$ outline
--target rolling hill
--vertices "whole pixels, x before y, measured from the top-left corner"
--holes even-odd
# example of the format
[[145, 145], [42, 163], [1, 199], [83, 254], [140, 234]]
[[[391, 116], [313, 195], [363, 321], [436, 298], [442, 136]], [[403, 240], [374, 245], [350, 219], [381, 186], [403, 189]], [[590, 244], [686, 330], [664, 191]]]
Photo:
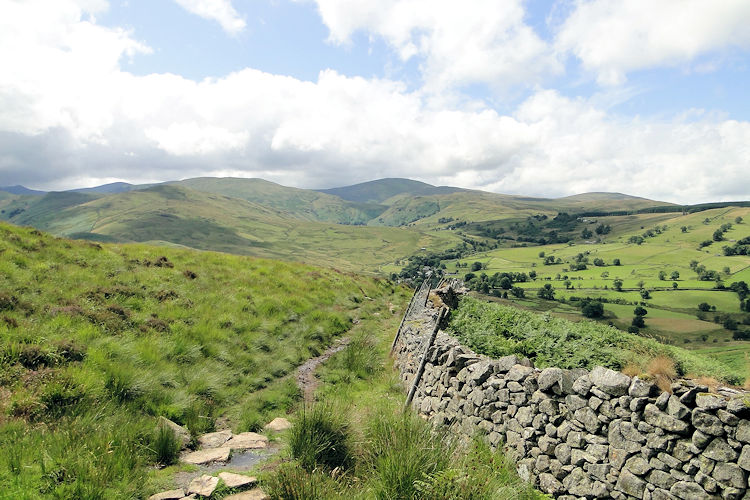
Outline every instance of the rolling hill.
[[401, 178], [386, 178], [348, 186], [317, 190], [324, 193], [337, 196], [343, 199], [361, 203], [379, 203], [388, 204], [388, 200], [399, 195], [407, 195], [411, 196], [441, 194], [447, 194], [464, 190], [460, 188], [445, 186], [437, 187], [423, 182]]

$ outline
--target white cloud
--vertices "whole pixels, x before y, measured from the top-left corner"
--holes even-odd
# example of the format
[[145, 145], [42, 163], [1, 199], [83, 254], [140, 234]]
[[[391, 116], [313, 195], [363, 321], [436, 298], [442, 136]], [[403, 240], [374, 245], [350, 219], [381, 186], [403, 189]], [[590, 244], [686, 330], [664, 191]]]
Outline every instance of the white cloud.
[[746, 0], [627, 0], [578, 0], [572, 13], [562, 24], [556, 39], [556, 47], [559, 51], [572, 53], [581, 60], [583, 67], [595, 73], [599, 83], [608, 85], [624, 83], [628, 72], [657, 67], [670, 67], [693, 62], [698, 57], [733, 48], [750, 49], [750, 3]]
[[236, 34], [243, 30], [246, 26], [246, 22], [234, 8], [230, 0], [173, 0], [178, 4], [185, 9], [190, 12], [201, 17], [218, 22], [225, 31], [230, 34]]
[[378, 2], [366, 0], [316, 0], [322, 20], [330, 30], [329, 40], [335, 43], [347, 43], [355, 32], [360, 30], [382, 38], [396, 50], [403, 61], [416, 56], [423, 59], [422, 72], [428, 89], [440, 91], [450, 87], [478, 83], [507, 88], [516, 85], [533, 85], [546, 75], [560, 71], [561, 67], [548, 45], [524, 21], [523, 0], [474, 0], [468, 4], [449, 0], [385, 0]]
[[122, 179], [137, 182], [223, 174], [258, 176], [300, 187], [332, 186], [389, 176], [412, 177], [432, 182], [531, 195], [565, 195], [583, 191], [617, 191], [669, 200], [691, 202], [747, 197], [746, 188], [750, 183], [750, 124], [696, 112], [665, 121], [614, 116], [593, 99], [569, 99], [554, 91], [537, 91], [508, 116], [475, 106], [440, 108], [431, 95], [391, 80], [348, 77], [331, 70], [322, 71], [314, 82], [247, 69], [216, 78], [195, 81], [173, 74], [133, 75], [121, 69], [122, 57], [148, 49], [125, 31], [103, 27], [85, 19], [85, 11], [72, 1], [58, 0], [51, 4], [0, 1], [0, 178], [0, 185], [26, 183], [33, 187], [68, 188], [86, 179]]

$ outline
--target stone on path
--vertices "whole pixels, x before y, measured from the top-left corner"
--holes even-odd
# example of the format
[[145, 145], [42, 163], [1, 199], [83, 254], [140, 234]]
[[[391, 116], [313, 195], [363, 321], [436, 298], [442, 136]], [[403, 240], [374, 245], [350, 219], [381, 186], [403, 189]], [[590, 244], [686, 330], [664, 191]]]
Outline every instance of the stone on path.
[[256, 488], [249, 491], [239, 493], [224, 497], [224, 500], [267, 500], [271, 498], [260, 488]]
[[192, 480], [189, 485], [187, 491], [188, 494], [195, 494], [207, 497], [211, 496], [218, 484], [220, 478], [207, 475], [203, 475]]
[[242, 475], [229, 472], [220, 472], [218, 476], [224, 483], [227, 487], [232, 488], [237, 488], [250, 485], [257, 483], [257, 478], [249, 476]]
[[267, 437], [253, 432], [246, 432], [233, 436], [230, 440], [226, 442], [225, 446], [234, 449], [242, 450], [247, 449], [262, 449], [267, 447], [269, 441]]
[[171, 430], [172, 430], [175, 436], [183, 449], [190, 443], [191, 439], [191, 435], [187, 429], [168, 419], [164, 417], [160, 417], [158, 424], [160, 426], [165, 426]]
[[185, 494], [183, 489], [174, 489], [176, 490], [171, 490], [158, 493], [150, 496], [147, 500], [178, 500], [184, 498]]
[[231, 448], [227, 446], [224, 447], [202, 450], [189, 453], [180, 458], [182, 461], [188, 463], [198, 465], [214, 462], [224, 462], [228, 461], [231, 450]]
[[264, 427], [265, 429], [276, 432], [279, 432], [287, 430], [291, 427], [291, 423], [286, 418], [278, 417], [274, 419]]
[[217, 448], [223, 446], [232, 436], [232, 432], [228, 430], [221, 431], [205, 434], [198, 438], [198, 442], [201, 448]]

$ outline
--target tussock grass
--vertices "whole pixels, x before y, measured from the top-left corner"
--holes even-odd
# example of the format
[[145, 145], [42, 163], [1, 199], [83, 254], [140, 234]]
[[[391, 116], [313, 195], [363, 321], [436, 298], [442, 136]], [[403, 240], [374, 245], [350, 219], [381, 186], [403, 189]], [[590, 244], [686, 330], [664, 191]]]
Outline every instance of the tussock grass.
[[[158, 417], [163, 416], [187, 427], [193, 436], [214, 430], [217, 418], [227, 418], [234, 431], [256, 430], [273, 418], [294, 411], [300, 397], [291, 373], [305, 360], [321, 352], [352, 327], [354, 318], [371, 317], [375, 326], [390, 317], [389, 302], [405, 302], [407, 293], [387, 282], [304, 265], [212, 253], [134, 245], [95, 244], [59, 239], [33, 230], [0, 224], [0, 280], [2, 319], [0, 326], [0, 489], [11, 498], [133, 498], [147, 479], [147, 466], [171, 461], [170, 443], [156, 431]], [[353, 303], [352, 293], [361, 299]]]

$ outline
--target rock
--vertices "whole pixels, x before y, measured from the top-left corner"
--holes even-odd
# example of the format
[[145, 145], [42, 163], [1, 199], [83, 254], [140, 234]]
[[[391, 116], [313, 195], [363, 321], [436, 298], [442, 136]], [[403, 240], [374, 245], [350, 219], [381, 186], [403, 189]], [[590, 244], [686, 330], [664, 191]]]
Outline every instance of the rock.
[[670, 488], [670, 493], [679, 498], [685, 500], [708, 500], [709, 496], [701, 486], [693, 482], [679, 481]]
[[668, 473], [660, 470], [653, 470], [647, 477], [648, 482], [660, 488], [668, 489], [678, 481]]
[[224, 500], [269, 500], [270, 498], [263, 490], [259, 488], [254, 489], [249, 491], [239, 493], [224, 497]]
[[697, 406], [705, 410], [716, 410], [722, 408], [726, 408], [727, 402], [724, 398], [720, 396], [715, 394], [705, 393], [700, 393], [696, 395], [695, 402]]
[[[699, 409], [695, 409], [692, 413], [692, 417], [691, 420], [694, 427], [705, 434], [716, 436], [722, 436], [725, 431], [719, 419], [713, 415]], [[750, 432], [750, 425], [748, 429]], [[748, 437], [750, 438], [750, 433]]]
[[564, 490], [563, 484], [558, 481], [552, 474], [547, 473], [543, 473], [539, 475], [539, 487], [542, 492], [552, 495], [556, 495], [562, 493]]
[[750, 472], [750, 445], [745, 445], [742, 449], [742, 451], [738, 459], [738, 465], [743, 469]]
[[529, 375], [534, 372], [534, 369], [520, 364], [516, 364], [509, 370], [505, 377], [509, 381], [519, 381], [525, 379]]
[[582, 396], [586, 396], [589, 392], [592, 386], [592, 384], [588, 375], [584, 375], [577, 378], [574, 382], [572, 387], [573, 391]]
[[253, 432], [246, 432], [233, 436], [230, 440], [226, 442], [226, 447], [242, 450], [247, 449], [262, 449], [267, 447], [269, 441], [267, 437]]
[[280, 417], [275, 418], [264, 427], [266, 429], [275, 432], [281, 432], [290, 429], [292, 425], [286, 418]]
[[673, 395], [668, 399], [667, 409], [666, 411], [668, 415], [672, 416], [678, 419], [683, 419], [690, 414], [690, 410], [682, 403], [680, 401], [678, 397]]
[[228, 430], [221, 431], [205, 434], [199, 437], [198, 438], [198, 442], [201, 448], [217, 448], [223, 446], [232, 436], [232, 432]]
[[650, 464], [643, 457], [639, 456], [632, 456], [625, 464], [625, 469], [638, 476], [645, 475], [651, 468]]
[[185, 493], [183, 489], [177, 489], [173, 490], [166, 491], [152, 495], [147, 500], [176, 500], [181, 499], [185, 497]]
[[631, 384], [628, 390], [628, 393], [631, 397], [636, 398], [648, 397], [653, 393], [655, 389], [655, 385], [653, 383], [645, 381], [636, 376], [632, 380]]
[[158, 423], [159, 426], [165, 426], [173, 431], [177, 439], [181, 444], [181, 450], [187, 447], [191, 440], [191, 435], [187, 429], [168, 419], [164, 417], [160, 417]]
[[720, 438], [715, 438], [707, 447], [703, 452], [702, 456], [718, 462], [729, 462], [734, 460], [738, 457], [738, 453], [728, 445], [726, 441]]
[[247, 476], [228, 472], [220, 472], [218, 476], [224, 483], [227, 487], [232, 488], [238, 488], [246, 486], [254, 485], [258, 481], [256, 477]]
[[723, 487], [744, 488], [747, 486], [746, 474], [738, 465], [731, 463], [717, 463], [711, 476]]
[[196, 478], [191, 481], [187, 489], [187, 495], [196, 494], [201, 496], [210, 497], [216, 488], [219, 482], [219, 478], [217, 477], [207, 475], [203, 475]]
[[688, 430], [688, 424], [685, 422], [660, 411], [655, 404], [648, 404], [644, 411], [644, 418], [647, 423], [671, 432], [680, 433], [686, 433]]
[[615, 487], [618, 490], [635, 497], [642, 498], [646, 489], [646, 482], [625, 469], [621, 473]]
[[621, 373], [599, 366], [598, 366], [590, 372], [589, 377], [594, 386], [606, 393], [613, 396], [621, 396], [627, 394], [631, 383], [630, 377]]
[[712, 436], [706, 434], [699, 430], [696, 430], [693, 434], [692, 439], [692, 443], [699, 449], [703, 449], [711, 442]]
[[736, 433], [735, 438], [738, 441], [745, 443], [750, 443], [750, 420], [741, 420], [738, 425], [736, 429]]
[[514, 355], [508, 355], [510, 356], [505, 356], [498, 359], [494, 362], [495, 369], [497, 373], [505, 373], [511, 370], [511, 368], [515, 366], [520, 364], [521, 360], [520, 358]]
[[215, 462], [226, 462], [229, 458], [231, 450], [229, 447], [220, 447], [211, 449], [199, 450], [194, 452], [188, 453], [181, 457], [182, 461], [190, 464], [199, 465]]

